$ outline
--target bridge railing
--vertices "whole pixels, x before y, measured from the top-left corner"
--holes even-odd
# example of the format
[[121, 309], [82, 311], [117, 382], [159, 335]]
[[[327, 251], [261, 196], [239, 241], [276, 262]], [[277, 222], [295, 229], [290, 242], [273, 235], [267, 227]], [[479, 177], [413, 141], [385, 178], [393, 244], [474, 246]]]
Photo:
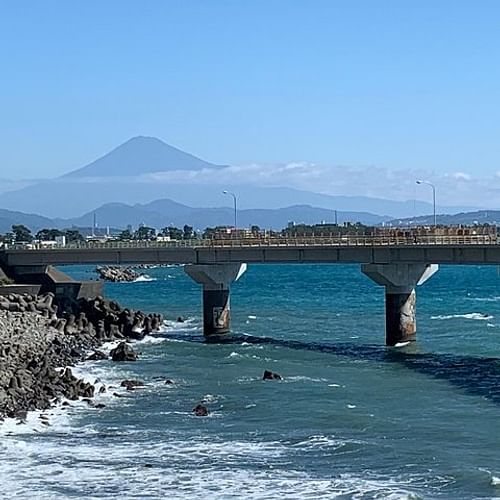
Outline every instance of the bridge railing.
[[436, 245], [496, 245], [500, 242], [496, 235], [432, 235], [405, 237], [380, 235], [372, 236], [364, 236], [346, 235], [344, 236], [318, 236], [281, 238], [277, 237], [210, 239], [180, 240], [164, 241], [122, 241], [112, 240], [104, 242], [94, 241], [68, 244], [63, 247], [59, 246], [45, 247], [41, 244], [19, 245], [4, 245], [5, 249], [12, 249], [58, 251], [62, 249], [99, 249], [162, 248], [224, 248], [287, 247], [330, 247], [403, 246]]

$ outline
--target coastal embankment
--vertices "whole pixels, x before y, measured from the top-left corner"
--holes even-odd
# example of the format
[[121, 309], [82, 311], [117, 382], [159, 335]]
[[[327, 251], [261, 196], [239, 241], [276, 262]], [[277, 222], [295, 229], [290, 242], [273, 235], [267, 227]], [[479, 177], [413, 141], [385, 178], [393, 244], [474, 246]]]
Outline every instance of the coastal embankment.
[[146, 335], [160, 328], [164, 319], [159, 314], [147, 314], [121, 307], [116, 301], [108, 301], [101, 297], [93, 299], [81, 299], [74, 303], [69, 310], [60, 311], [52, 293], [43, 295], [13, 294], [0, 297], [0, 419], [7, 417], [25, 419], [28, 411], [48, 408], [64, 399], [93, 398], [95, 390], [93, 385], [74, 376], [70, 367], [87, 359], [105, 359], [107, 355], [97, 350], [104, 342], [121, 341], [111, 355], [114, 361], [136, 360], [136, 355], [127, 342], [131, 340], [141, 340]]

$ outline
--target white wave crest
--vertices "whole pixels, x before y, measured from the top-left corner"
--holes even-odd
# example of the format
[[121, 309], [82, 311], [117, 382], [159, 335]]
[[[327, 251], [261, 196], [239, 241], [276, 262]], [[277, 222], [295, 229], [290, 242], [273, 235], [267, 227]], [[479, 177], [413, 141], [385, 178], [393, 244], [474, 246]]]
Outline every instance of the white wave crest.
[[321, 383], [328, 382], [328, 379], [322, 378], [316, 378], [305, 376], [292, 376], [286, 378], [286, 382], [310, 382]]
[[472, 300], [482, 302], [496, 302], [500, 301], [500, 296], [495, 296], [491, 297], [476, 297], [472, 298]]
[[398, 347], [404, 347], [410, 344], [410, 341], [406, 341], [404, 342], [400, 342], [395, 344], [394, 347], [400, 348]]
[[[6, 436], [0, 444], [0, 450], [5, 457], [0, 464], [0, 484], [6, 497], [48, 499], [61, 497], [61, 491], [68, 490], [76, 497], [98, 498], [162, 498], [171, 497], [185, 499], [198, 497], [213, 498], [247, 498], [254, 499], [275, 498], [364, 498], [413, 499], [421, 498], [414, 490], [421, 487], [421, 478], [408, 476], [394, 478], [349, 474], [340, 474], [333, 477], [320, 477], [282, 465], [272, 466], [274, 461], [279, 459], [298, 446], [274, 442], [226, 441], [199, 439], [187, 441], [175, 439], [161, 440], [144, 445], [134, 440], [134, 430], [127, 429], [130, 439], [120, 440], [123, 436], [118, 428], [108, 430], [113, 436], [113, 446], [103, 448], [102, 438], [90, 427], [78, 428], [78, 434], [87, 439], [74, 439], [75, 429], [68, 428], [64, 434], [50, 433], [41, 441]], [[319, 438], [300, 443], [298, 447], [339, 447], [342, 441], [329, 438]], [[241, 459], [261, 465], [259, 470], [251, 470], [241, 466]]]
[[144, 274], [145, 275], [141, 275], [138, 277], [133, 281], [134, 283], [143, 282], [147, 282], [156, 281], [156, 278], [153, 278], [148, 275]]
[[431, 316], [430, 319], [435, 320], [445, 320], [463, 318], [461, 319], [478, 320], [484, 321], [485, 320], [490, 320], [494, 318], [494, 316], [483, 313], [474, 312], [472, 313], [461, 314], [445, 315]]

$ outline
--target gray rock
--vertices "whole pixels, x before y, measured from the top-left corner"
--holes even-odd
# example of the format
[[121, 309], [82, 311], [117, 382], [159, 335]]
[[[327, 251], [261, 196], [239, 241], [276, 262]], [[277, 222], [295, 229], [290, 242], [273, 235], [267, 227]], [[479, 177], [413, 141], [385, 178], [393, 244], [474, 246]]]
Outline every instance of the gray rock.
[[111, 356], [113, 361], [137, 361], [138, 357], [137, 353], [125, 342], [120, 342], [120, 344], [114, 349], [109, 352]]

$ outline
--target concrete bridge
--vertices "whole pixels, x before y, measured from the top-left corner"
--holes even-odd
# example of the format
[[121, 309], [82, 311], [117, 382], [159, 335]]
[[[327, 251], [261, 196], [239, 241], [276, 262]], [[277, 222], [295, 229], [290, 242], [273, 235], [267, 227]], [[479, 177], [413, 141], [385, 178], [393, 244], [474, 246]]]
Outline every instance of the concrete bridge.
[[416, 286], [422, 284], [436, 272], [439, 264], [472, 265], [500, 265], [500, 246], [495, 235], [474, 236], [431, 236], [412, 238], [341, 236], [335, 237], [279, 238], [257, 238], [160, 242], [94, 242], [61, 248], [17, 247], [0, 250], [0, 263], [6, 272], [21, 282], [52, 272], [52, 265], [81, 264], [184, 264], [186, 273], [203, 287], [203, 306], [204, 332], [207, 336], [228, 333], [230, 325], [230, 285], [245, 272], [247, 263], [271, 264], [284, 263], [361, 263], [361, 271], [376, 283], [385, 287], [386, 307], [386, 344], [391, 345], [416, 339]]

